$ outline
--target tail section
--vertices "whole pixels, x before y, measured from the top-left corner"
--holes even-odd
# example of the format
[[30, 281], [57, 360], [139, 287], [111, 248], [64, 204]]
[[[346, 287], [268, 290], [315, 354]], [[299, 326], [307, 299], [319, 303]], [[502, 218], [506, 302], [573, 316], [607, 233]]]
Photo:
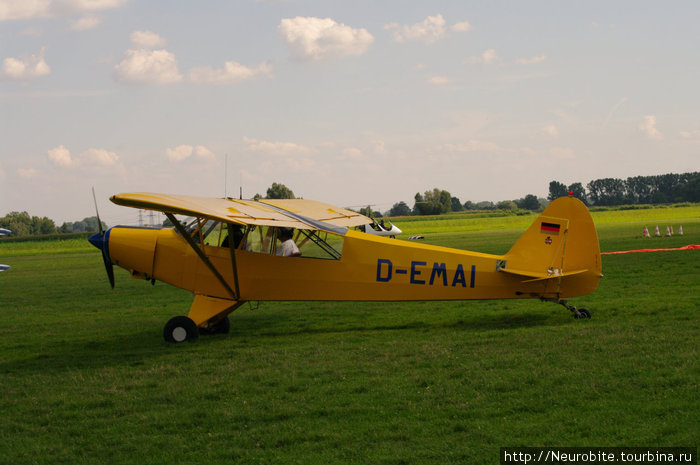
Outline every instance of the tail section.
[[578, 199], [571, 197], [563, 197], [552, 202], [512, 247], [499, 265], [499, 271], [522, 277], [522, 283], [542, 283], [541, 296], [547, 298], [562, 298], [588, 294], [597, 288], [601, 275], [601, 265], [599, 243], [593, 220], [586, 206]]

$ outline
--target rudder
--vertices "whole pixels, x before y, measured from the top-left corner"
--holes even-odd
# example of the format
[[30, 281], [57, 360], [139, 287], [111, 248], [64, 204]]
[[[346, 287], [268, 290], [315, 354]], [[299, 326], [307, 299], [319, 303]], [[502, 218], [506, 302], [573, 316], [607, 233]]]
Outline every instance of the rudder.
[[573, 197], [563, 197], [553, 201], [517, 241], [506, 255], [500, 266], [499, 271], [521, 276], [527, 281], [544, 281], [546, 285], [542, 297], [564, 298], [587, 294], [596, 289], [601, 276], [601, 265], [599, 244], [596, 230], [591, 216], [584, 203]]

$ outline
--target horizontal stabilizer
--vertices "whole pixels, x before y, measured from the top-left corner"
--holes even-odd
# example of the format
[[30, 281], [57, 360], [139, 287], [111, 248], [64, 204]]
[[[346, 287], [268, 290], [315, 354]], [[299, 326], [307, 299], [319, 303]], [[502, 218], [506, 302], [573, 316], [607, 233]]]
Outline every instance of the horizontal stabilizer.
[[501, 268], [497, 271], [524, 277], [531, 278], [522, 282], [531, 282], [552, 279], [571, 276], [581, 274], [587, 272], [587, 269], [576, 270], [562, 273], [559, 269], [550, 269], [546, 272], [539, 272]]
[[508, 268], [499, 268], [498, 271], [502, 271], [504, 273], [512, 274], [518, 276], [522, 276], [526, 278], [533, 278], [523, 281], [523, 282], [527, 283], [535, 281], [541, 281], [547, 279], [562, 278], [567, 276], [571, 276], [583, 273], [589, 270], [581, 270], [569, 271], [562, 273], [560, 269], [552, 268], [543, 273], [540, 273], [536, 271], [515, 270]]

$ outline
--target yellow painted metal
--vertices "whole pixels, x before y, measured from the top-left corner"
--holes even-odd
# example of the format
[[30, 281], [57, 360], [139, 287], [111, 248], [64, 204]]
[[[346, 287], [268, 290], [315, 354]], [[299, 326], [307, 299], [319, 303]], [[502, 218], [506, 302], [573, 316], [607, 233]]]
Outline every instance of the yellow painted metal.
[[[594, 224], [586, 207], [575, 198], [562, 198], [553, 202], [505, 255], [494, 255], [391, 239], [351, 230], [337, 237], [342, 243], [342, 256], [339, 260], [305, 257], [285, 257], [239, 249], [234, 251], [238, 271], [239, 301], [264, 300], [390, 301], [491, 299], [540, 297], [558, 299], [588, 294], [596, 288], [601, 276], [600, 252]], [[190, 314], [200, 326], [236, 302], [182, 237], [171, 229], [156, 230], [114, 227], [109, 232], [109, 253], [114, 263], [135, 273], [189, 290], [197, 295]], [[202, 250], [224, 280], [232, 286], [234, 282], [231, 250], [226, 247], [204, 245]]]
[[195, 294], [195, 298], [187, 316], [199, 326], [216, 319], [227, 315], [237, 302], [232, 300], [215, 298], [199, 294]]

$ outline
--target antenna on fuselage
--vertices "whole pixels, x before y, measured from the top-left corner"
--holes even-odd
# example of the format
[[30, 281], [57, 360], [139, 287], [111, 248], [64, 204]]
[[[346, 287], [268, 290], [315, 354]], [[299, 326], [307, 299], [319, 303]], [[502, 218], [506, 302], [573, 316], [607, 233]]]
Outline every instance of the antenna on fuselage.
[[226, 152], [225, 157], [225, 180], [224, 178], [225, 184], [224, 182], [225, 186], [224, 198], [226, 198], [228, 197], [227, 192], [227, 171], [228, 159], [228, 155]]

